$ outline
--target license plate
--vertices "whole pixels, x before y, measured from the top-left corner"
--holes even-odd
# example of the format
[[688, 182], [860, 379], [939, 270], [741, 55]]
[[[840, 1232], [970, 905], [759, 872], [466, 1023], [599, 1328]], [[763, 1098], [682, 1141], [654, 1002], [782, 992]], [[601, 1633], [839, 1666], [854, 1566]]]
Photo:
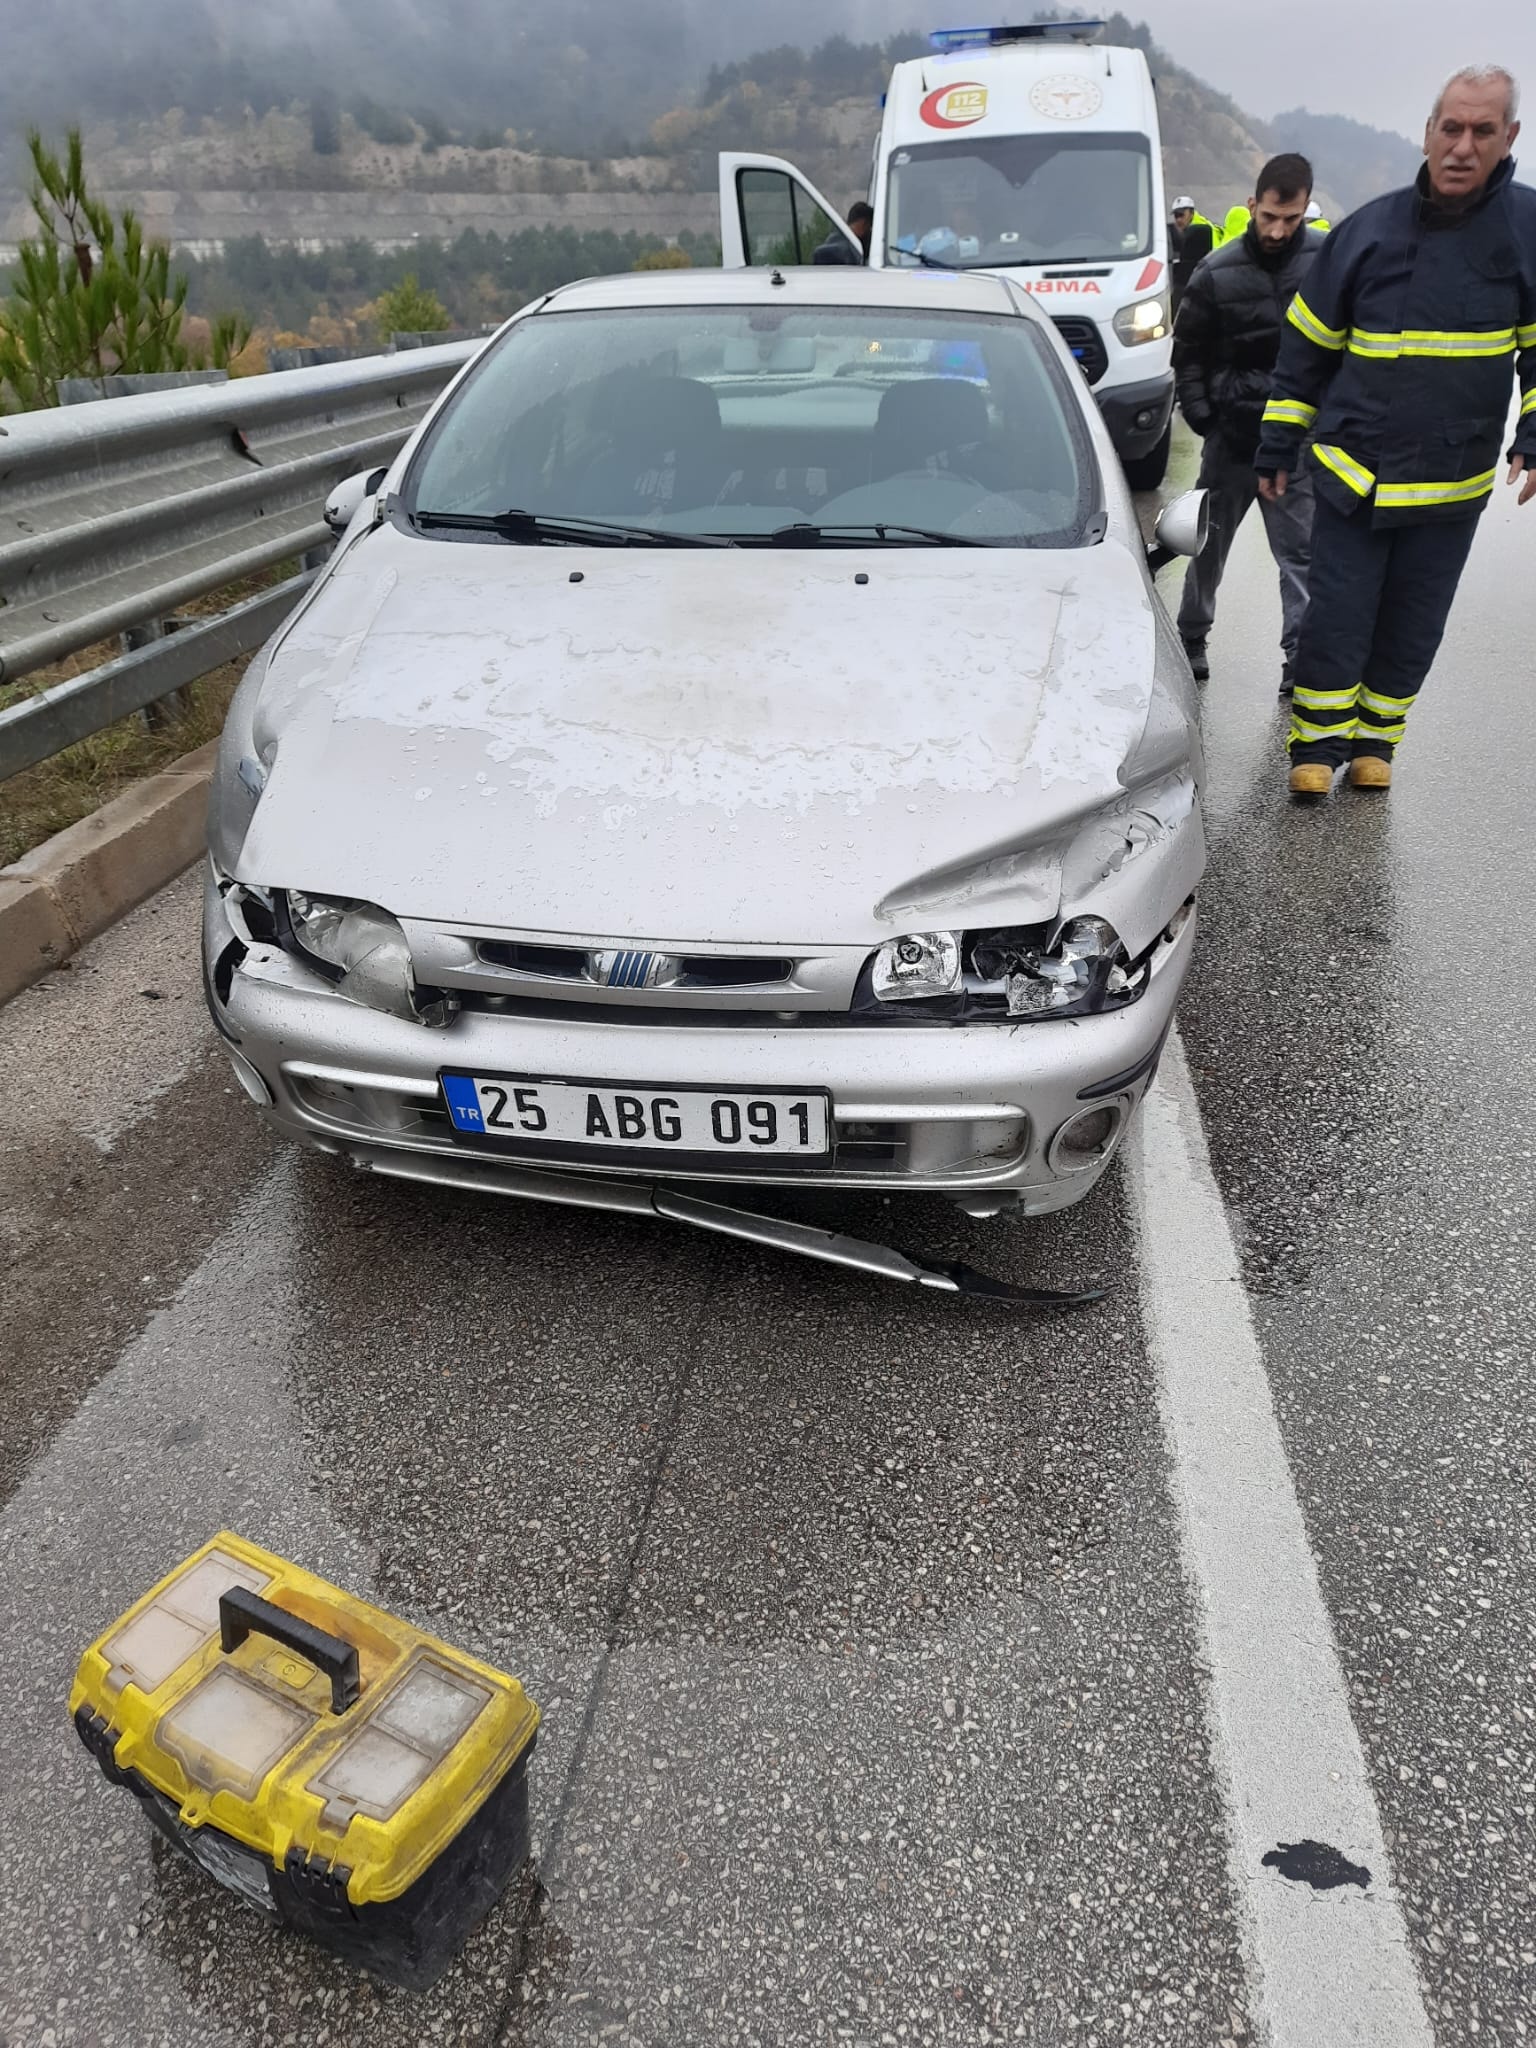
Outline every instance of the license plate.
[[824, 1092], [765, 1093], [644, 1086], [443, 1072], [439, 1077], [452, 1125], [458, 1135], [514, 1141], [521, 1146], [593, 1148], [661, 1154], [706, 1154], [745, 1160], [756, 1157], [825, 1156], [829, 1149], [829, 1106]]

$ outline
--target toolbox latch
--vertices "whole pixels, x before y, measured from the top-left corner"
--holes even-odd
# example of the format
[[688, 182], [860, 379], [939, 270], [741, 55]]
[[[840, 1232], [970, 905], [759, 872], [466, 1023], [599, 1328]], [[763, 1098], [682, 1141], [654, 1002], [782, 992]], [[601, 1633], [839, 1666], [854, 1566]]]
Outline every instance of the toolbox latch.
[[131, 1784], [131, 1775], [117, 1764], [115, 1758], [116, 1740], [106, 1719], [86, 1706], [81, 1706], [73, 1717], [75, 1727], [83, 1744], [95, 1759], [109, 1781], [120, 1786]]
[[358, 1916], [347, 1892], [351, 1871], [348, 1866], [326, 1864], [313, 1859], [301, 1848], [289, 1848], [284, 1860], [283, 1875], [295, 1892], [303, 1898], [310, 1913], [327, 1920], [356, 1920]]

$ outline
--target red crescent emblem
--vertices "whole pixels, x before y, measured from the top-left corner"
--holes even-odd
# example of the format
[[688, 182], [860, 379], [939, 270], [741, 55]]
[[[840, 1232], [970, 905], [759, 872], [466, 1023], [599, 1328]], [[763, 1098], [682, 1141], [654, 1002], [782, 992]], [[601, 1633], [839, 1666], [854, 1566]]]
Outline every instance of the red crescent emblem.
[[[920, 105], [920, 116], [924, 123], [939, 129], [950, 130], [966, 127], [983, 118], [986, 110], [986, 88], [977, 81], [956, 81], [936, 89], [926, 96]], [[955, 118], [940, 111], [940, 103], [959, 93], [978, 93], [982, 95], [980, 107], [975, 111], [967, 111]]]

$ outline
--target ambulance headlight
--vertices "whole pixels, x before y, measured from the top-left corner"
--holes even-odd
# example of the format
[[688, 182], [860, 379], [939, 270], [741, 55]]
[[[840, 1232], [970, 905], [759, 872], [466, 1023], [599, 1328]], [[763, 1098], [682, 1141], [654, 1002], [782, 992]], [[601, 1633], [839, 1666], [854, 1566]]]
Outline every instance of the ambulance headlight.
[[1162, 293], [1123, 308], [1114, 315], [1113, 325], [1118, 338], [1128, 347], [1163, 339], [1170, 330], [1171, 321], [1168, 294]]

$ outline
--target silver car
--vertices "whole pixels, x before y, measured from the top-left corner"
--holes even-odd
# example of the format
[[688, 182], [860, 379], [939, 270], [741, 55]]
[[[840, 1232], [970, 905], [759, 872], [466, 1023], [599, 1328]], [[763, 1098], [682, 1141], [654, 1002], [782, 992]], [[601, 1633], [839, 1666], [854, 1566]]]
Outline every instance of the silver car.
[[[720, 1183], [939, 1191], [973, 1214], [1050, 1212], [1083, 1198], [1106, 1169], [1153, 1074], [1190, 956], [1203, 854], [1196, 699], [1181, 648], [1155, 592], [1135, 512], [1089, 392], [1051, 323], [1005, 278], [831, 268], [628, 275], [560, 289], [512, 320], [451, 387], [390, 469], [340, 487], [330, 514], [345, 533], [323, 576], [247, 673], [230, 710], [212, 797], [204, 944], [209, 1007], [245, 1089], [286, 1136], [375, 1172], [600, 1207], [644, 1209], [927, 1280], [933, 1270], [732, 1204]], [[1202, 508], [1181, 500], [1159, 522], [1162, 553], [1197, 547]]]

